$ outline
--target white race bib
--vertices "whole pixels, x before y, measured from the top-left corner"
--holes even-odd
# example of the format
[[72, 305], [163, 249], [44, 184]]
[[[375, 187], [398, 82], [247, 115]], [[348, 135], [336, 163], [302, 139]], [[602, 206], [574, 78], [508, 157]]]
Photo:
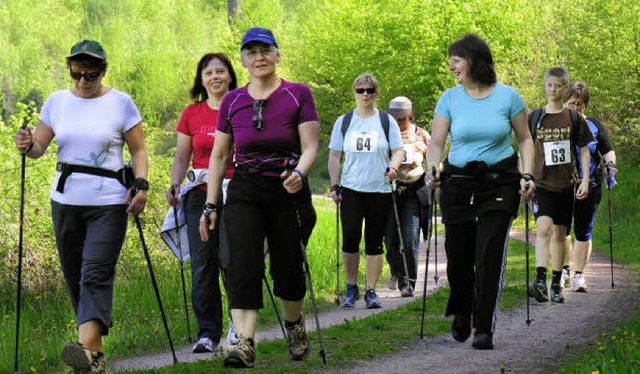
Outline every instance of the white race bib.
[[570, 140], [561, 140], [563, 141], [545, 142], [543, 143], [545, 156], [545, 165], [549, 166], [566, 164], [571, 162], [570, 145]]
[[349, 151], [356, 153], [372, 153], [377, 152], [378, 142], [378, 132], [372, 131], [352, 131], [349, 142]]
[[408, 144], [404, 144], [403, 146], [404, 152], [404, 157], [402, 163], [402, 164], [409, 165], [413, 165], [414, 161], [414, 149], [413, 145]]

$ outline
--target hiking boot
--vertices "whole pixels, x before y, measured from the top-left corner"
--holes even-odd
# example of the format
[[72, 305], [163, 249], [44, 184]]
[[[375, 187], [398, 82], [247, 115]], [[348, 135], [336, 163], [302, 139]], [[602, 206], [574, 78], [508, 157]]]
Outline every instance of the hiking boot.
[[529, 297], [533, 297], [539, 302], [549, 302], [548, 290], [545, 279], [539, 279], [534, 282], [530, 282], [528, 286], [528, 293]]
[[224, 367], [239, 368], [251, 368], [254, 366], [255, 356], [254, 339], [238, 336], [238, 343], [231, 348], [223, 362]]
[[63, 346], [62, 359], [65, 363], [73, 369], [74, 374], [90, 373], [90, 372], [94, 359], [92, 352], [80, 343], [69, 342]]
[[398, 281], [398, 277], [394, 275], [390, 275], [390, 276], [387, 282], [388, 288], [391, 290], [396, 290], [398, 287], [397, 283]]
[[92, 354], [93, 360], [89, 373], [93, 374], [96, 373], [105, 373], [106, 369], [106, 360], [104, 356], [103, 352], [93, 352]]
[[476, 331], [474, 335], [474, 338], [472, 343], [472, 347], [476, 349], [483, 350], [492, 350], [494, 347], [492, 340], [492, 334], [488, 333], [484, 333]]
[[454, 339], [459, 342], [463, 342], [467, 340], [471, 333], [471, 317], [468, 315], [455, 315], [453, 320], [451, 329], [451, 333]]
[[359, 293], [358, 286], [354, 284], [347, 284], [347, 292], [345, 297], [341, 305], [342, 308], [346, 308], [350, 309], [355, 307], [355, 303], [359, 298]]
[[285, 321], [287, 331], [288, 349], [289, 356], [291, 360], [298, 361], [304, 360], [309, 355], [310, 347], [309, 339], [306, 331], [304, 315], [301, 312], [301, 316], [299, 322], [291, 325], [290, 326], [288, 321]]
[[563, 268], [562, 271], [561, 280], [560, 284], [562, 288], [569, 288], [571, 287], [571, 283], [570, 270], [566, 268]]
[[238, 342], [237, 331], [236, 333], [235, 327], [233, 323], [233, 321], [230, 321], [228, 329], [227, 341], [229, 345], [236, 345]]
[[413, 295], [414, 290], [413, 289], [409, 284], [405, 285], [400, 289], [401, 297], [412, 297]]
[[574, 292], [579, 292], [586, 293], [587, 291], [586, 281], [583, 273], [576, 273], [574, 276], [573, 282], [573, 286]]
[[215, 347], [211, 339], [207, 337], [201, 337], [195, 344], [193, 347], [192, 352], [195, 353], [210, 353], [215, 352], [213, 351], [218, 348], [216, 343]]
[[376, 309], [381, 308], [381, 304], [376, 295], [375, 290], [371, 289], [367, 289], [369, 290], [366, 290], [364, 298], [366, 306], [366, 309]]
[[560, 285], [561, 284], [553, 283], [551, 287], [551, 302], [556, 303], [564, 303], [564, 299]]

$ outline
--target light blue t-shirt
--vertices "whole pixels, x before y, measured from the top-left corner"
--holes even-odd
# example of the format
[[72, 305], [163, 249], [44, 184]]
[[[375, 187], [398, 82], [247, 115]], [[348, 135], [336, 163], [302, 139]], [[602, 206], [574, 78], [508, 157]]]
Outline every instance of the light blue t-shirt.
[[440, 98], [435, 109], [436, 113], [450, 120], [450, 142], [451, 146], [448, 157], [449, 162], [456, 167], [464, 167], [468, 161], [485, 161], [489, 166], [512, 155], [514, 151], [512, 144], [512, 133], [511, 120], [526, 109], [525, 105], [521, 97], [512, 87], [497, 83], [489, 96], [479, 99], [469, 96], [461, 84], [446, 91]]
[[351, 123], [343, 139], [342, 132], [342, 123], [344, 115], [338, 117], [333, 128], [328, 149], [343, 152], [344, 158], [341, 180], [341, 186], [361, 192], [391, 193], [390, 187], [386, 180], [385, 173], [390, 164], [389, 149], [401, 148], [403, 144], [399, 126], [393, 117], [389, 115], [389, 141], [386, 139], [378, 113], [368, 118], [361, 118], [354, 111]]

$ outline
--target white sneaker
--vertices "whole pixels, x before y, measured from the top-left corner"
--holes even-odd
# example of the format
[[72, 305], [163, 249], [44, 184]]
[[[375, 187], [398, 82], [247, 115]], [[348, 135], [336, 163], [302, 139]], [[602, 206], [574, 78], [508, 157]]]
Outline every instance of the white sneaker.
[[227, 341], [229, 345], [234, 345], [238, 344], [239, 339], [238, 339], [234, 324], [231, 320], [228, 329]]
[[573, 280], [573, 286], [574, 292], [587, 292], [586, 280], [585, 279], [584, 274], [580, 273], [576, 273]]
[[212, 340], [206, 337], [201, 337], [193, 347], [193, 353], [205, 353], [209, 352], [210, 353], [214, 352], [214, 346]]
[[569, 270], [565, 268], [563, 268], [562, 271], [561, 280], [560, 284], [562, 288], [570, 288], [571, 286], [571, 279]]

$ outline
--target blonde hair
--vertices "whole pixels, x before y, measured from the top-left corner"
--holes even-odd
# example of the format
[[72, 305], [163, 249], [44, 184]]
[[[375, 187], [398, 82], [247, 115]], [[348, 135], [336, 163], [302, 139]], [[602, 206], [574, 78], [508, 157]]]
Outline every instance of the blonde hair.
[[355, 91], [356, 87], [363, 84], [371, 84], [373, 88], [375, 88], [377, 94], [379, 93], [379, 89], [378, 82], [374, 75], [368, 72], [367, 72], [360, 74], [354, 81], [352, 87], [355, 93]]

